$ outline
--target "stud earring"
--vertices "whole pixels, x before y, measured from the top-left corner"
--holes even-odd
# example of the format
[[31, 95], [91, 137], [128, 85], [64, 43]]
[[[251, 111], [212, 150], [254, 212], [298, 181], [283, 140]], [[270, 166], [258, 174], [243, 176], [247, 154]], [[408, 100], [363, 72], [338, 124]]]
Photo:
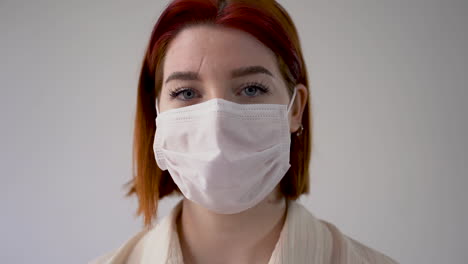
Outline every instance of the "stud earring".
[[300, 136], [302, 134], [304, 129], [302, 124], [301, 124], [297, 132], [296, 131], [296, 136]]

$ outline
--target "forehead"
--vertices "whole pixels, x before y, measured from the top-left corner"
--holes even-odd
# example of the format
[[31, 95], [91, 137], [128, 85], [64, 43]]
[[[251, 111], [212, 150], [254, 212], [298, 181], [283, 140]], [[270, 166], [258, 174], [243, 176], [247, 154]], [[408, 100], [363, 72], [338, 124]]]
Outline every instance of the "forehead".
[[197, 25], [182, 30], [171, 42], [168, 48], [164, 62], [164, 68], [163, 75], [166, 76], [172, 72], [177, 71], [191, 71], [198, 72], [202, 75], [207, 74], [225, 75], [233, 69], [241, 67], [257, 65], [263, 66], [269, 70], [275, 75], [279, 74], [275, 54], [267, 47], [248, 33], [234, 29], [211, 25]]

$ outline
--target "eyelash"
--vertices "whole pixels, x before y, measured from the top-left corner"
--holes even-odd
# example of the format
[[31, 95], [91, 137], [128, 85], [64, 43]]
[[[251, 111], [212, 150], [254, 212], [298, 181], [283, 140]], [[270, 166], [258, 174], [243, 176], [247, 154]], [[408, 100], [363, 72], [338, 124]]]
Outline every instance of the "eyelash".
[[[247, 88], [253, 86], [257, 87], [257, 88], [261, 94], [268, 94], [270, 93], [270, 89], [267, 85], [260, 82], [250, 82], [243, 85], [242, 86], [241, 91], [242, 91]], [[170, 97], [173, 98], [177, 98], [182, 92], [190, 90], [191, 91], [196, 91], [192, 88], [188, 87], [179, 87], [169, 92]], [[186, 101], [187, 101], [191, 99], [187, 99]], [[257, 96], [253, 96], [251, 97], [255, 97]]]
[[242, 86], [242, 90], [243, 90], [248, 87], [253, 86], [257, 87], [260, 91], [261, 94], [266, 94], [270, 93], [270, 89], [267, 85], [260, 82], [248, 82]]
[[192, 88], [184, 87], [179, 87], [171, 91], [170, 92], [169, 94], [171, 98], [175, 98], [179, 96], [178, 95], [185, 91], [190, 90], [194, 91], [193, 90]]

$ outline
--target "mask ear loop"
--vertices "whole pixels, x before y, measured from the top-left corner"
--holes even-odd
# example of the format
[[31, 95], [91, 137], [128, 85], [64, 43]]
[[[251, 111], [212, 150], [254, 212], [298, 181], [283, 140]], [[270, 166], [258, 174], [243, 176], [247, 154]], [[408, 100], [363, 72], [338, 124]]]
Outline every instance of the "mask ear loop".
[[287, 110], [288, 114], [291, 108], [294, 103], [295, 98], [297, 90], [297, 89], [295, 86], [294, 89], [291, 101], [290, 100]]
[[[295, 86], [291, 101], [290, 102], [288, 108], [288, 114], [294, 102], [297, 90], [297, 89]], [[299, 136], [301, 135], [304, 129], [302, 123], [299, 129], [297, 130], [300, 130], [296, 132], [296, 135]]]
[[156, 105], [156, 109], [157, 115], [159, 115], [158, 102], [158, 98], [157, 96], [155, 101]]

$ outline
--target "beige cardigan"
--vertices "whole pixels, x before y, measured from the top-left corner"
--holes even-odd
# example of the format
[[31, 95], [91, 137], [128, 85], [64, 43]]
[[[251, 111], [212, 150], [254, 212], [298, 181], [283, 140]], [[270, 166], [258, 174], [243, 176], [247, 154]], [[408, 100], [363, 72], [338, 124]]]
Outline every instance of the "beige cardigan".
[[[268, 264], [283, 264], [322, 263], [339, 264], [344, 263], [355, 264], [396, 264], [395, 260], [350, 238], [343, 234], [332, 224], [317, 218], [299, 203], [293, 201], [289, 201], [285, 223], [279, 238]], [[89, 264], [151, 264], [183, 264], [183, 257], [179, 242], [175, 221], [182, 208], [183, 203], [179, 202], [167, 217], [163, 218], [154, 228], [142, 231], [129, 240], [116, 250], [94, 260]]]

